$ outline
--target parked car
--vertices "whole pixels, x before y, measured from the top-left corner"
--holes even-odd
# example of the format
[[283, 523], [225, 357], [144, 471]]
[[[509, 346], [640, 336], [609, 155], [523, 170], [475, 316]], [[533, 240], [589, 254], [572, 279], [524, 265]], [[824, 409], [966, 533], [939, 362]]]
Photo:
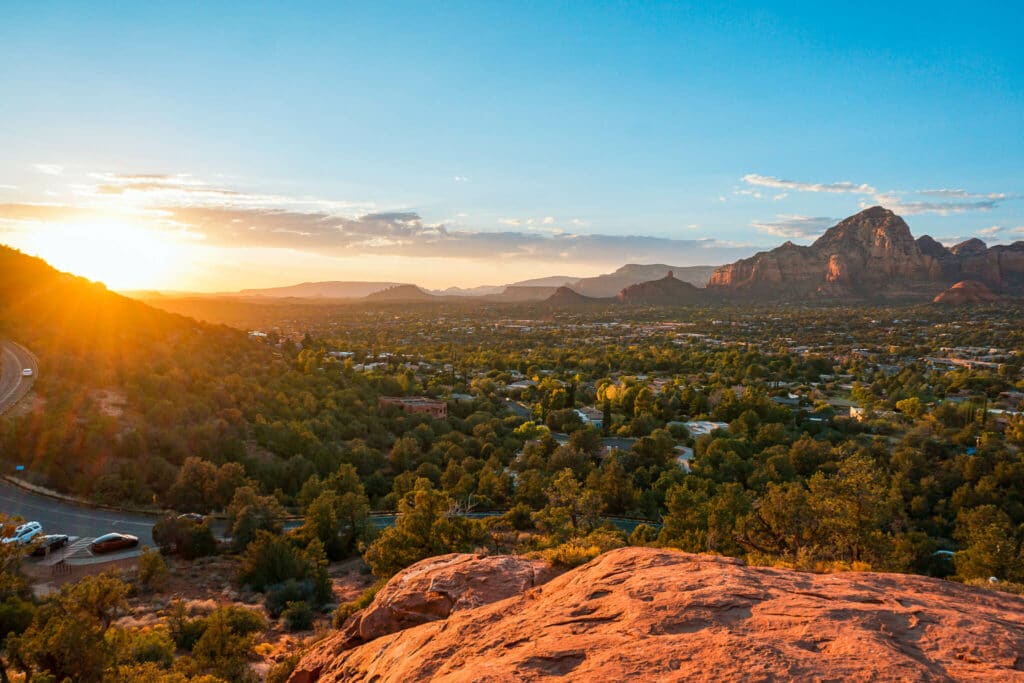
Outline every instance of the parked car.
[[29, 377], [33, 375], [33, 370], [30, 368], [24, 368], [22, 372], [22, 376]]
[[205, 519], [204, 516], [198, 513], [185, 513], [178, 515], [178, 520], [186, 520], [191, 522], [197, 525], [202, 525]]
[[44, 556], [49, 553], [53, 552], [67, 545], [69, 540], [69, 536], [62, 534], [53, 534], [49, 535], [44, 535], [38, 538], [38, 544], [33, 550], [31, 556]]
[[94, 554], [98, 554], [136, 547], [139, 543], [139, 539], [134, 536], [115, 532], [106, 534], [95, 539], [90, 543], [89, 548]]
[[15, 543], [22, 545], [30, 542], [38, 535], [42, 532], [42, 527], [40, 523], [35, 521], [29, 521], [17, 527], [13, 536], [8, 537], [1, 540], [5, 544]]

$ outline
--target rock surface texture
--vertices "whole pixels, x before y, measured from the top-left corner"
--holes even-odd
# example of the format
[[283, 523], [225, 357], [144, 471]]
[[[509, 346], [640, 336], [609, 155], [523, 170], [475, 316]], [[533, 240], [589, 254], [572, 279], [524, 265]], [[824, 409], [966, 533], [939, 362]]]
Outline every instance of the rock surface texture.
[[904, 220], [888, 209], [876, 206], [862, 211], [830, 228], [810, 246], [801, 246], [788, 242], [776, 248], [716, 269], [708, 284], [708, 291], [728, 295], [761, 298], [801, 298], [810, 295], [831, 298], [931, 298], [957, 281], [967, 279], [980, 281], [995, 291], [1011, 294], [1024, 294], [1024, 242], [988, 248], [980, 239], [971, 239], [949, 249], [927, 235], [915, 240]]
[[[626, 548], [608, 552], [590, 563], [531, 589], [523, 572], [513, 573], [511, 584], [525, 587], [523, 593], [383, 636], [348, 650], [337, 650], [330, 639], [318, 645], [300, 663], [291, 683], [529, 681], [781, 681], [1024, 681], [1024, 599], [917, 576], [863, 573], [817, 575], [777, 569], [748, 567], [738, 560], [656, 549]], [[504, 583], [495, 571], [501, 559], [450, 555], [465, 572], [479, 562], [491, 586]], [[430, 570], [420, 564], [413, 567], [424, 586]]]
[[475, 608], [521, 594], [553, 578], [558, 573], [545, 562], [510, 556], [484, 556], [469, 554], [449, 554], [426, 559], [407, 568], [396, 575], [381, 589], [367, 608], [353, 615], [340, 630], [320, 643], [312, 654], [303, 659], [290, 681], [294, 683], [308, 683], [319, 680], [345, 680], [334, 678], [321, 678], [321, 672], [330, 668], [332, 662], [346, 651], [383, 636], [416, 626], [445, 619], [454, 612]]

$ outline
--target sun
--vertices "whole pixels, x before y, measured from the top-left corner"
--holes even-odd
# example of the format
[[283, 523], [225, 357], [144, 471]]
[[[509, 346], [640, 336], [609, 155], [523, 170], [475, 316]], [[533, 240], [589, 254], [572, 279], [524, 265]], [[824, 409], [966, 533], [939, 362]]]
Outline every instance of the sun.
[[20, 241], [23, 249], [42, 258], [58, 269], [104, 283], [110, 289], [118, 290], [174, 288], [184, 265], [180, 245], [164, 231], [125, 222], [100, 220], [92, 222], [52, 223], [32, 228]]

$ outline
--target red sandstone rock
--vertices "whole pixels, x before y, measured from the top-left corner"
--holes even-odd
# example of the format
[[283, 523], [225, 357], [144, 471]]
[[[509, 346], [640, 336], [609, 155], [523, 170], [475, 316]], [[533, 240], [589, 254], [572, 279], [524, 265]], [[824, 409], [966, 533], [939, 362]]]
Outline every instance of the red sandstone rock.
[[[1024, 681], [1024, 599], [919, 576], [863, 573], [816, 575], [778, 569], [748, 567], [732, 559], [645, 548], [624, 548], [607, 553], [590, 563], [519, 595], [388, 635], [335, 655], [318, 646], [302, 662], [294, 683], [527, 681], [551, 680], [612, 682], [617, 681]], [[309, 676], [308, 662], [317, 662], [319, 678]]]
[[966, 280], [957, 283], [949, 289], [935, 297], [934, 302], [950, 305], [962, 305], [998, 301], [999, 297], [981, 282]]
[[447, 618], [451, 613], [474, 608], [520, 594], [553, 578], [557, 573], [548, 563], [511, 556], [485, 556], [469, 554], [449, 554], [426, 559], [407, 568], [396, 575], [381, 589], [370, 606], [352, 616], [338, 632], [320, 643], [312, 656], [303, 659], [290, 681], [294, 683], [308, 683], [317, 680], [320, 670], [347, 650], [385, 635], [422, 624]]
[[829, 229], [810, 246], [798, 246], [788, 241], [779, 247], [716, 269], [708, 282], [708, 292], [754, 297], [799, 298], [812, 295], [840, 298], [852, 296], [862, 298], [889, 297], [912, 298], [931, 297], [953, 282], [965, 279], [978, 280], [994, 290], [1007, 294], [1024, 294], [1024, 242], [988, 248], [983, 241], [975, 238], [948, 249], [930, 237], [923, 236], [915, 241], [903, 219], [886, 208], [872, 207], [846, 219]]

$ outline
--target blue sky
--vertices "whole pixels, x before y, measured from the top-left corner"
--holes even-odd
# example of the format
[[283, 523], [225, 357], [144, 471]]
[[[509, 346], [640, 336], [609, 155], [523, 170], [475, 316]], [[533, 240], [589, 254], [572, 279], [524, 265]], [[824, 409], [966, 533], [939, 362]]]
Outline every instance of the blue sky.
[[708, 7], [708, 3], [307, 3], [298, 12], [291, 3], [39, 3], [7, 3], [0, 26], [0, 93], [0, 239], [46, 256], [55, 242], [95, 238], [109, 219], [117, 241], [133, 229], [175, 241], [179, 256], [152, 285], [203, 288], [280, 284], [296, 275], [320, 279], [396, 278], [463, 285], [559, 272], [590, 274], [626, 260], [670, 260], [678, 264], [723, 262], [789, 238], [804, 242], [863, 206], [881, 203], [904, 215], [914, 232], [951, 240], [979, 235], [991, 242], [1024, 239], [1024, 53], [1020, 46], [1023, 6], [976, 3], [735, 3]]

